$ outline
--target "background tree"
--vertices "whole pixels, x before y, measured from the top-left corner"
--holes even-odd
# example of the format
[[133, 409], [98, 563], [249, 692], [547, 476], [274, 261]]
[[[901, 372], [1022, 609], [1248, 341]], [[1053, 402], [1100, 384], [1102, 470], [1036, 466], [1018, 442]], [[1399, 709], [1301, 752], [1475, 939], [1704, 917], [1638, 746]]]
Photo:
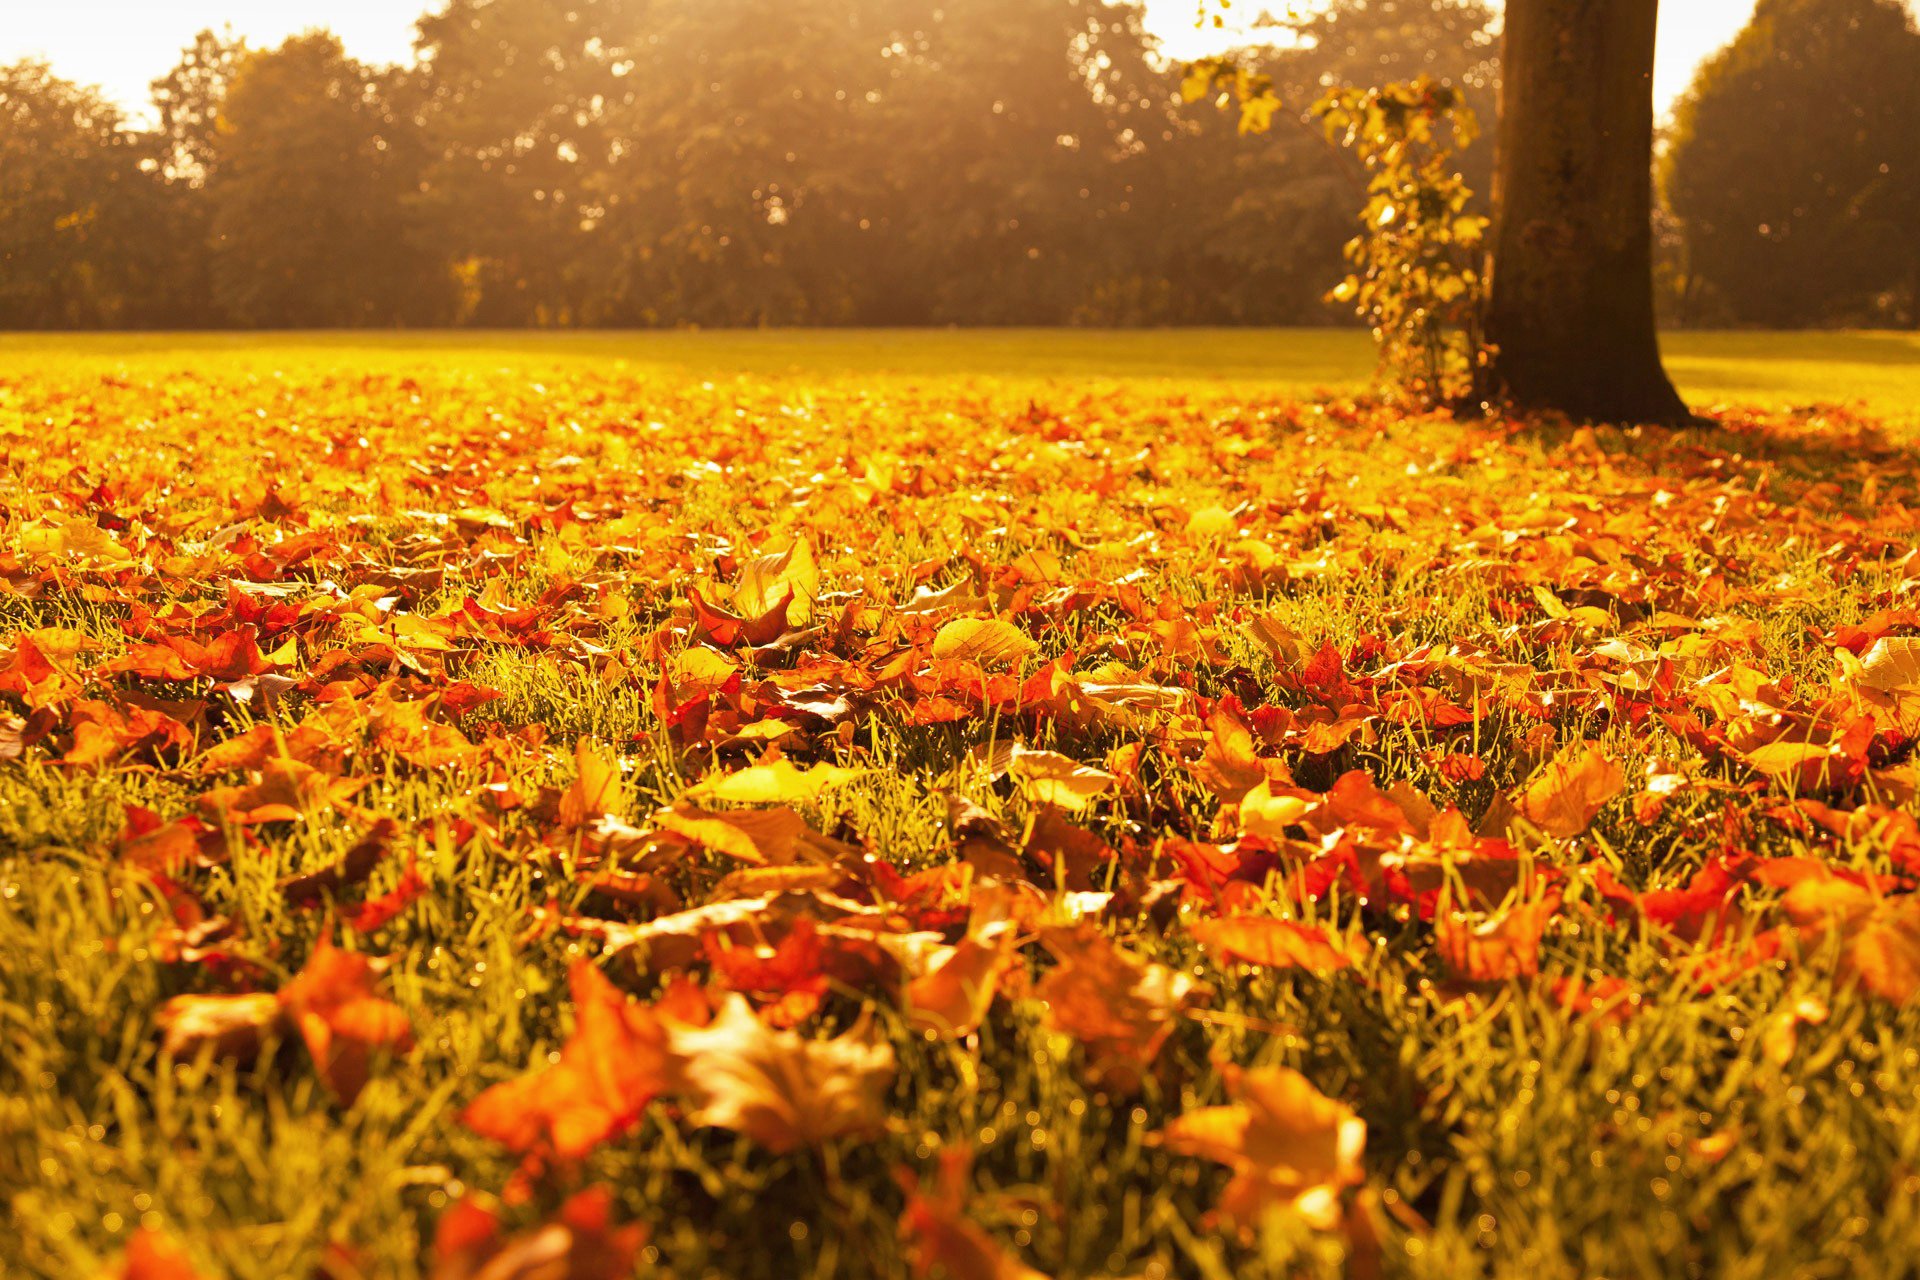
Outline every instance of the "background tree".
[[443, 276], [412, 211], [425, 158], [397, 105], [407, 86], [397, 74], [372, 72], [346, 55], [337, 37], [311, 32], [242, 59], [220, 108], [213, 146], [218, 165], [205, 186], [211, 205], [211, 260], [215, 301], [238, 324], [260, 327], [374, 325], [430, 320], [444, 312]]
[[1684, 242], [1683, 285], [1696, 305], [1735, 323], [1788, 326], [1800, 323], [1915, 324], [1920, 263], [1920, 33], [1900, 0], [1761, 0], [1752, 21], [1727, 49], [1703, 66], [1677, 110], [1663, 181]]
[[[1146, 223], [1181, 228], [1181, 235], [1158, 237], [1175, 261], [1166, 274], [1187, 287], [1174, 296], [1177, 319], [1292, 324], [1352, 323], [1352, 307], [1327, 301], [1327, 290], [1349, 270], [1341, 249], [1353, 234], [1353, 220], [1367, 200], [1366, 175], [1355, 158], [1332, 147], [1311, 106], [1325, 93], [1340, 86], [1369, 87], [1426, 74], [1457, 89], [1476, 118], [1491, 125], [1497, 110], [1499, 40], [1495, 12], [1480, 0], [1336, 0], [1274, 23], [1272, 45], [1232, 52], [1232, 63], [1271, 81], [1278, 108], [1270, 129], [1241, 138], [1230, 116], [1206, 110], [1187, 112], [1179, 125], [1186, 135], [1156, 149], [1148, 166], [1160, 179], [1164, 201]], [[1491, 146], [1461, 152], [1463, 178], [1484, 197], [1491, 183]]]
[[[605, 279], [610, 248], [596, 232], [607, 215], [608, 173], [632, 148], [610, 125], [636, 90], [642, 13], [658, 8], [631, 0], [454, 0], [421, 18], [416, 46], [422, 65], [419, 123], [433, 158], [426, 175], [426, 211], [460, 262], [464, 319], [487, 325], [574, 324], [583, 319], [588, 297]], [[678, 75], [678, 84], [691, 89], [690, 67]]]
[[0, 328], [72, 328], [149, 322], [154, 312], [143, 275], [156, 247], [151, 222], [159, 204], [158, 161], [152, 142], [126, 128], [118, 110], [98, 93], [57, 77], [44, 63], [27, 61], [0, 68]]
[[162, 233], [167, 325], [183, 327], [224, 323], [227, 318], [215, 300], [211, 256], [213, 208], [205, 189], [218, 173], [219, 117], [233, 78], [247, 51], [242, 39], [204, 29], [184, 51], [176, 65], [150, 85], [157, 123], [155, 133], [165, 186]]

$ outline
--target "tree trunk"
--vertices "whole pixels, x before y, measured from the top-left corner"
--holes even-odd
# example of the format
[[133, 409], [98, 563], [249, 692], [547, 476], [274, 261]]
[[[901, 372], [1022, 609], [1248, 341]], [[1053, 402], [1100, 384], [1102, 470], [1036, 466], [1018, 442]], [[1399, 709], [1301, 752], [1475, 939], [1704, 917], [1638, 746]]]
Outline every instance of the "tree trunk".
[[1558, 411], [1583, 420], [1677, 424], [1690, 416], [1662, 367], [1656, 334], [1652, 271], [1652, 85], [1658, 0], [1507, 0], [1495, 193], [1495, 221], [1485, 329], [1495, 350], [1487, 389], [1524, 410]]

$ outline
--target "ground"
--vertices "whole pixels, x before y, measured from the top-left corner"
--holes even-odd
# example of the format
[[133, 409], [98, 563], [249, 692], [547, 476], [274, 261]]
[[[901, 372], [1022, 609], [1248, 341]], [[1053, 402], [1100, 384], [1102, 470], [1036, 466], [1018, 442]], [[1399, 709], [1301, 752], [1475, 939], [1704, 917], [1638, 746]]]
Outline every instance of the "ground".
[[1711, 424], [1681, 433], [1445, 420], [1357, 400], [1367, 352], [1350, 334], [1224, 333], [0, 338], [0, 1274], [31, 1276], [892, 1276], [1609, 1275], [1908, 1276], [1920, 1227], [1920, 828], [1920, 626], [1913, 435], [1920, 427], [1920, 342], [1903, 335], [1679, 335], [1670, 363]]

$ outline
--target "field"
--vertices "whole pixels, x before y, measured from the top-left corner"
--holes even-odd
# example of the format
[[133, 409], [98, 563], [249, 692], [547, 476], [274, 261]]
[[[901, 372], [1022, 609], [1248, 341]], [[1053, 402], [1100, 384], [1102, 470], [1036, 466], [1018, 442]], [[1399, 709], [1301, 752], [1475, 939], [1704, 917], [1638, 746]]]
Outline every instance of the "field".
[[1345, 333], [1006, 333], [0, 338], [0, 1275], [42, 1277], [779, 1277], [1904, 1276], [1920, 1271], [1920, 764], [1920, 491], [1920, 342], [1909, 335], [1685, 335], [1669, 343], [1676, 378], [1712, 421], [1675, 433], [1407, 416], [1359, 398], [1367, 349]]

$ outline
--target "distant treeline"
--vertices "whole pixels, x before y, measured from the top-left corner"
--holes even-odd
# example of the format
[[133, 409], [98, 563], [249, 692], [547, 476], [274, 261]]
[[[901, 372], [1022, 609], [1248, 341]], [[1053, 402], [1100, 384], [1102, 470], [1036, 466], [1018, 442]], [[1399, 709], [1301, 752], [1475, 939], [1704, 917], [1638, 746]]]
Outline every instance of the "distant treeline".
[[[1487, 124], [1493, 123], [1498, 20], [1480, 0], [1341, 0], [1294, 24], [1260, 60], [1300, 122], [1257, 137], [1237, 137], [1235, 114], [1179, 101], [1180, 70], [1159, 59], [1134, 7], [1099, 0], [454, 0], [419, 21], [416, 66], [366, 67], [322, 31], [264, 50], [206, 32], [153, 87], [153, 127], [134, 127], [110, 102], [32, 62], [0, 68], [0, 328], [463, 325], [1323, 324], [1346, 317], [1322, 295], [1338, 277], [1364, 179], [1304, 116], [1324, 86], [1434, 75], [1462, 85]], [[1920, 43], [1897, 0], [1762, 0], [1755, 25], [1695, 86], [1663, 171], [1666, 302], [1685, 322], [1913, 324], [1920, 267]], [[1462, 157], [1473, 185], [1484, 193], [1493, 149], [1485, 142]]]

